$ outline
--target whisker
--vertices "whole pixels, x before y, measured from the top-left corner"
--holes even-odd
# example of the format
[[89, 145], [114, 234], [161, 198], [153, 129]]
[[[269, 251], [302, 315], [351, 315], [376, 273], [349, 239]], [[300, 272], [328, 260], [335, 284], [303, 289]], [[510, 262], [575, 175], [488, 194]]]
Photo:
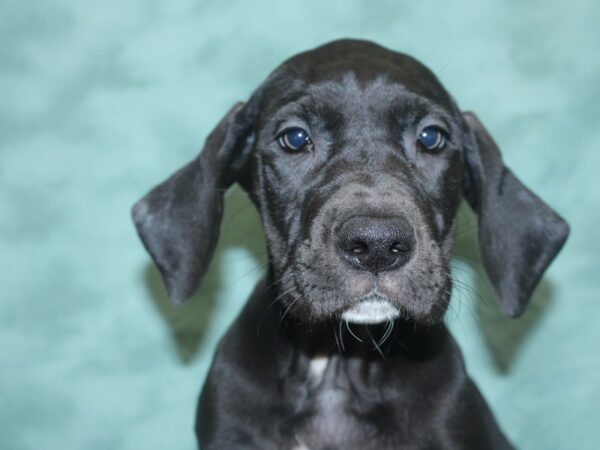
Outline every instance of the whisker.
[[371, 341], [374, 345], [374, 349], [379, 353], [382, 358], [382, 359], [387, 360], [387, 359], [379, 346], [373, 337], [372, 336], [369, 328], [367, 325], [367, 332], [369, 336]]
[[363, 340], [361, 339], [353, 333], [349, 325], [349, 322], [346, 320], [344, 320], [346, 327], [352, 336], [358, 341], [362, 343], [363, 343]]
[[[271, 307], [280, 299], [284, 296], [289, 294], [294, 291], [294, 287], [291, 287], [283, 292], [279, 295], [267, 305], [262, 313], [257, 326], [256, 330], [258, 335], [266, 314]], [[282, 281], [286, 277], [292, 274], [286, 274], [278, 280], [271, 284], [271, 286], [278, 282]], [[264, 293], [269, 288], [265, 288], [262, 292]]]
[[343, 338], [342, 321], [343, 321], [340, 317], [339, 322], [339, 333], [342, 350], [345, 351], [345, 347], [344, 345]]
[[299, 300], [300, 300], [301, 296], [297, 296], [288, 306], [284, 312], [277, 326], [277, 329], [279, 329], [286, 315], [290, 310], [293, 305]]
[[269, 262], [264, 262], [266, 263], [259, 264], [256, 266], [243, 273], [232, 281], [232, 284], [238, 282], [245, 277], [256, 271], [261, 270], [268, 266]]
[[336, 328], [335, 323], [333, 325], [333, 331], [334, 337], [339, 353], [343, 353], [342, 352]]
[[391, 334], [394, 327], [394, 323], [393, 319], [390, 318], [386, 327], [386, 330], [383, 336], [380, 340], [379, 345], [382, 345], [388, 339]]

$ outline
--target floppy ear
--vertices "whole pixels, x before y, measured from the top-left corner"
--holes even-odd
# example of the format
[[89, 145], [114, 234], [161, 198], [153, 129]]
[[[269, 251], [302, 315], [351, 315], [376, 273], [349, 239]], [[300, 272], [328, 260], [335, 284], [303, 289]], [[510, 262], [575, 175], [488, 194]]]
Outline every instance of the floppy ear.
[[567, 238], [569, 231], [567, 223], [553, 210], [519, 181], [509, 169], [504, 166], [499, 149], [485, 128], [473, 113], [467, 112], [464, 116], [468, 129], [467, 144], [465, 150], [467, 173], [465, 197], [478, 216], [480, 251], [484, 266], [498, 297], [501, 308], [505, 314], [511, 317], [517, 317], [522, 314], [535, 287], [546, 269], [560, 250]]
[[252, 145], [252, 120], [249, 108], [240, 102], [230, 110], [208, 137], [204, 147], [199, 156], [156, 187], [133, 206], [132, 213], [133, 221], [144, 244], [159, 269], [171, 300], [176, 303], [181, 303], [191, 296], [198, 287], [216, 246], [223, 209], [223, 195], [229, 186], [242, 177]]

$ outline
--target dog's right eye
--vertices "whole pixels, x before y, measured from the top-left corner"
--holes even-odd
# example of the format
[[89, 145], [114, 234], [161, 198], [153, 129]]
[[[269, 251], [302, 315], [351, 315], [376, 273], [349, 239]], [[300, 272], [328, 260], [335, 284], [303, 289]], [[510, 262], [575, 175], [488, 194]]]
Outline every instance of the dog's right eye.
[[283, 149], [294, 152], [297, 152], [303, 149], [312, 143], [310, 137], [306, 131], [300, 128], [292, 128], [286, 130], [279, 135], [278, 140], [279, 144]]

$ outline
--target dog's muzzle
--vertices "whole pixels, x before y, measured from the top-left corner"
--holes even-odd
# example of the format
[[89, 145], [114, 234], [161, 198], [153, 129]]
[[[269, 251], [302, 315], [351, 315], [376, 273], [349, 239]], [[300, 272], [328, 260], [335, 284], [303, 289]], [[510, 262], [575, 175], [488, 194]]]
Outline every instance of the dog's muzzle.
[[[415, 245], [413, 228], [405, 218], [397, 216], [387, 217], [353, 216], [343, 222], [336, 232], [339, 257], [353, 269], [363, 272], [369, 272], [376, 276], [381, 273], [400, 269], [411, 259]], [[374, 291], [360, 300], [342, 313], [342, 319], [350, 322], [364, 324], [373, 324], [395, 319], [399, 317], [400, 311], [390, 301], [386, 296]]]

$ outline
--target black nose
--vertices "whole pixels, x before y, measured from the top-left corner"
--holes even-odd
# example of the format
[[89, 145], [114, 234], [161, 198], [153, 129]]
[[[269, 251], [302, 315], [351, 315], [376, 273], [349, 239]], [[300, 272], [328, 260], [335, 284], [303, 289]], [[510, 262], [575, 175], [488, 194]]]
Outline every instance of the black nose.
[[344, 222], [337, 231], [337, 240], [340, 256], [355, 268], [376, 273], [397, 269], [403, 265], [410, 259], [414, 245], [414, 239], [412, 227], [406, 220], [400, 217], [378, 218], [363, 216], [354, 216]]

